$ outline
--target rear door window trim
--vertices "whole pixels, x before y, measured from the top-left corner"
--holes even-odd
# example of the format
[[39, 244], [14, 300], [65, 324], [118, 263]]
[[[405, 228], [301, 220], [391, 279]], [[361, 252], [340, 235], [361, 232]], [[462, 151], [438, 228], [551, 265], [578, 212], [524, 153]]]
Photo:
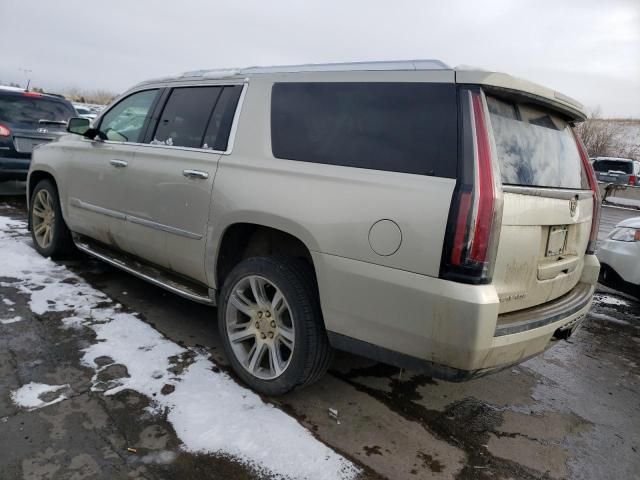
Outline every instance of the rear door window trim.
[[[244, 99], [246, 92], [248, 86], [246, 82], [228, 83], [211, 83], [194, 85], [190, 84], [171, 85], [164, 87], [162, 97], [155, 108], [151, 118], [154, 123], [149, 125], [144, 138], [145, 143], [139, 143], [135, 145], [146, 147], [197, 152], [203, 152], [221, 155], [228, 155], [232, 153], [233, 148], [235, 141], [235, 136]], [[177, 88], [202, 87], [230, 87], [233, 86], [241, 86], [242, 90], [237, 101], [229, 133], [226, 150], [222, 151], [220, 150], [168, 145], [150, 143], [157, 128], [160, 117], [170, 97], [172, 91]], [[211, 113], [212, 117], [218, 102], [216, 102]]]

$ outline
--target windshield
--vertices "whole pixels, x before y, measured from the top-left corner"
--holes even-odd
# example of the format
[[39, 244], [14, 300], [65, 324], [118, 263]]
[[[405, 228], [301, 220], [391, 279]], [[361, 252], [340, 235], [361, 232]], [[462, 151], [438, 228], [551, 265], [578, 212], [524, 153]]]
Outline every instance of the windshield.
[[618, 160], [606, 160], [595, 160], [593, 163], [593, 167], [595, 171], [600, 172], [619, 172], [627, 174], [632, 174], [632, 162], [628, 161]]
[[33, 97], [22, 95], [0, 96], [0, 119], [10, 123], [38, 124], [40, 120], [59, 121], [66, 121], [75, 114], [71, 106], [63, 102], [43, 97]]
[[500, 165], [503, 184], [578, 189], [588, 188], [579, 152], [570, 126], [561, 118], [552, 112], [535, 106], [513, 103], [488, 96], [487, 101]]

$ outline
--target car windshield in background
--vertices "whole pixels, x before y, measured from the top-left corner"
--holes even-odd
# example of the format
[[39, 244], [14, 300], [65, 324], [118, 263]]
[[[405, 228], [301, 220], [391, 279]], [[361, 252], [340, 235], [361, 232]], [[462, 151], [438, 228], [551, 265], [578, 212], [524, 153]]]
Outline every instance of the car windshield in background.
[[600, 172], [618, 172], [626, 174], [633, 174], [633, 167], [632, 162], [628, 161], [616, 160], [595, 160], [593, 163], [593, 167], [595, 171]]
[[9, 95], [5, 96], [0, 96], [0, 119], [9, 122], [19, 124], [38, 124], [40, 120], [58, 121], [62, 121], [66, 122], [70, 118], [75, 116], [75, 112], [69, 106], [62, 102], [44, 97], [34, 97], [23, 95]]
[[579, 153], [571, 128], [565, 121], [553, 113], [534, 106], [512, 103], [488, 96], [487, 99], [500, 167], [503, 184], [576, 189], [588, 188]]

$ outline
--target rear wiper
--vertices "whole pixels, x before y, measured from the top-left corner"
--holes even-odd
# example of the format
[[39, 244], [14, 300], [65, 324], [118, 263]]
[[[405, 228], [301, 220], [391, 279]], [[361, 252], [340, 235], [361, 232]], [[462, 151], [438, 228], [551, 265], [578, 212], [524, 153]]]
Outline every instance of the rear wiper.
[[66, 127], [67, 123], [66, 121], [56, 120], [40, 119], [39, 122], [39, 124], [62, 125]]

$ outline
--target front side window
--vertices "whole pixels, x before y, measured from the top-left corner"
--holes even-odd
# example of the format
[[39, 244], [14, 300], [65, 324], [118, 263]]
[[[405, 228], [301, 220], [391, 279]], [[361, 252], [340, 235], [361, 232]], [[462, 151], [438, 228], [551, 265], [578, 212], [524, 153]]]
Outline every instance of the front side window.
[[428, 83], [359, 83], [325, 82], [319, 83], [276, 83], [272, 90], [271, 130], [273, 155], [277, 158], [352, 167], [455, 178], [457, 165], [457, 113], [455, 85]]
[[142, 141], [143, 129], [145, 122], [150, 114], [150, 110], [159, 91], [155, 89], [140, 92], [130, 95], [121, 101], [105, 114], [101, 122], [100, 129], [107, 137], [108, 140], [124, 142], [130, 142], [137, 143]]

